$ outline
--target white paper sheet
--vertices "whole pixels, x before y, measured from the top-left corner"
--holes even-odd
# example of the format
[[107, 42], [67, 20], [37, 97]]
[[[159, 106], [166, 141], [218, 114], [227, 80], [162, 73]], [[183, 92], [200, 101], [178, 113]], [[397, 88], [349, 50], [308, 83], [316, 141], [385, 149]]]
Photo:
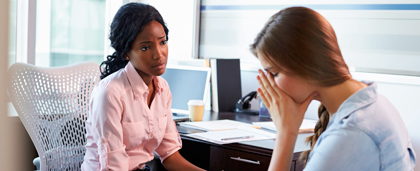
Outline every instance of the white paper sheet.
[[[240, 142], [245, 141], [252, 141], [259, 140], [274, 139], [276, 135], [275, 134], [264, 131], [254, 128], [247, 126], [241, 126], [236, 129], [225, 130], [221, 131], [212, 131], [201, 133], [187, 134], [187, 136], [211, 142], [218, 144], [224, 144]], [[228, 140], [222, 140], [224, 139], [230, 139]]]
[[189, 127], [202, 130], [208, 131], [212, 131], [229, 130], [238, 128], [240, 126], [244, 126], [253, 127], [253, 125], [237, 121], [231, 120], [216, 120], [214, 121], [193, 122], [183, 122], [179, 124], [182, 126]]
[[[302, 133], [309, 133], [313, 132], [315, 126], [317, 122], [317, 120], [305, 119], [304, 119], [301, 126], [300, 127], [299, 132]], [[276, 128], [273, 122], [271, 121], [267, 122], [253, 122], [252, 124], [256, 126], [263, 127], [261, 128], [269, 129], [275, 131], [276, 131]]]

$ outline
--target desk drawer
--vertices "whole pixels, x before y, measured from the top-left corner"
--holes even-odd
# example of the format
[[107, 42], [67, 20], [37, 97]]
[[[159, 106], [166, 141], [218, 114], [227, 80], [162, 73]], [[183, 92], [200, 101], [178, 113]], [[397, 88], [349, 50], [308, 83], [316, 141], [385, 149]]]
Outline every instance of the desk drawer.
[[270, 162], [270, 157], [253, 154], [245, 152], [221, 148], [219, 147], [211, 146], [210, 151], [210, 171], [237, 171], [242, 170], [240, 171], [253, 170], [251, 171], [260, 170], [267, 170]]

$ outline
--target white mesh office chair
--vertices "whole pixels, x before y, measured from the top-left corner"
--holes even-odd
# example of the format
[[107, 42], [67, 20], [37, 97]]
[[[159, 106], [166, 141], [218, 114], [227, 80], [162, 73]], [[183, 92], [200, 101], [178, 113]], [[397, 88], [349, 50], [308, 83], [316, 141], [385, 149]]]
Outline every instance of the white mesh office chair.
[[84, 62], [76, 64], [62, 67], [45, 68], [23, 63], [16, 63], [11, 66], [8, 71], [9, 77], [8, 90], [9, 96], [23, 124], [34, 144], [38, 153], [40, 161], [40, 170], [79, 170], [84, 158], [85, 150], [85, 122], [88, 116], [89, 104], [89, 100], [94, 86], [99, 80], [100, 73], [98, 64], [91, 62]]

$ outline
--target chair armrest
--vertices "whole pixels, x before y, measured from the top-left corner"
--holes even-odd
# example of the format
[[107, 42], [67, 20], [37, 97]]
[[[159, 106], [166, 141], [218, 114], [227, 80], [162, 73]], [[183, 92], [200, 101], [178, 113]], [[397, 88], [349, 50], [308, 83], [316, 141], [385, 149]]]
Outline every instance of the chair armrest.
[[37, 157], [33, 160], [33, 163], [36, 167], [37, 170], [40, 170], [40, 159], [41, 158]]

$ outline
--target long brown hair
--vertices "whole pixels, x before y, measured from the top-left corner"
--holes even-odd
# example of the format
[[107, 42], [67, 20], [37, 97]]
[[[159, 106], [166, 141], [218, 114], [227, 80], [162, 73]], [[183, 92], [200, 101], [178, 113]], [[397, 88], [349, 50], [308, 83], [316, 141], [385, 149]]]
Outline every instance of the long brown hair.
[[[340, 50], [335, 32], [329, 22], [322, 16], [314, 10], [304, 7], [292, 7], [281, 10], [272, 16], [257, 36], [254, 42], [251, 46], [251, 50], [256, 57], [261, 52], [268, 62], [285, 74], [292, 74], [314, 82], [315, 85], [326, 87], [337, 85], [351, 78], [348, 67], [345, 63]], [[306, 142], [310, 144], [311, 149], [301, 154], [301, 159], [306, 161], [318, 138], [326, 128], [329, 121], [329, 114], [325, 107], [321, 104], [318, 111], [319, 119], [314, 130], [314, 135], [307, 138]]]

